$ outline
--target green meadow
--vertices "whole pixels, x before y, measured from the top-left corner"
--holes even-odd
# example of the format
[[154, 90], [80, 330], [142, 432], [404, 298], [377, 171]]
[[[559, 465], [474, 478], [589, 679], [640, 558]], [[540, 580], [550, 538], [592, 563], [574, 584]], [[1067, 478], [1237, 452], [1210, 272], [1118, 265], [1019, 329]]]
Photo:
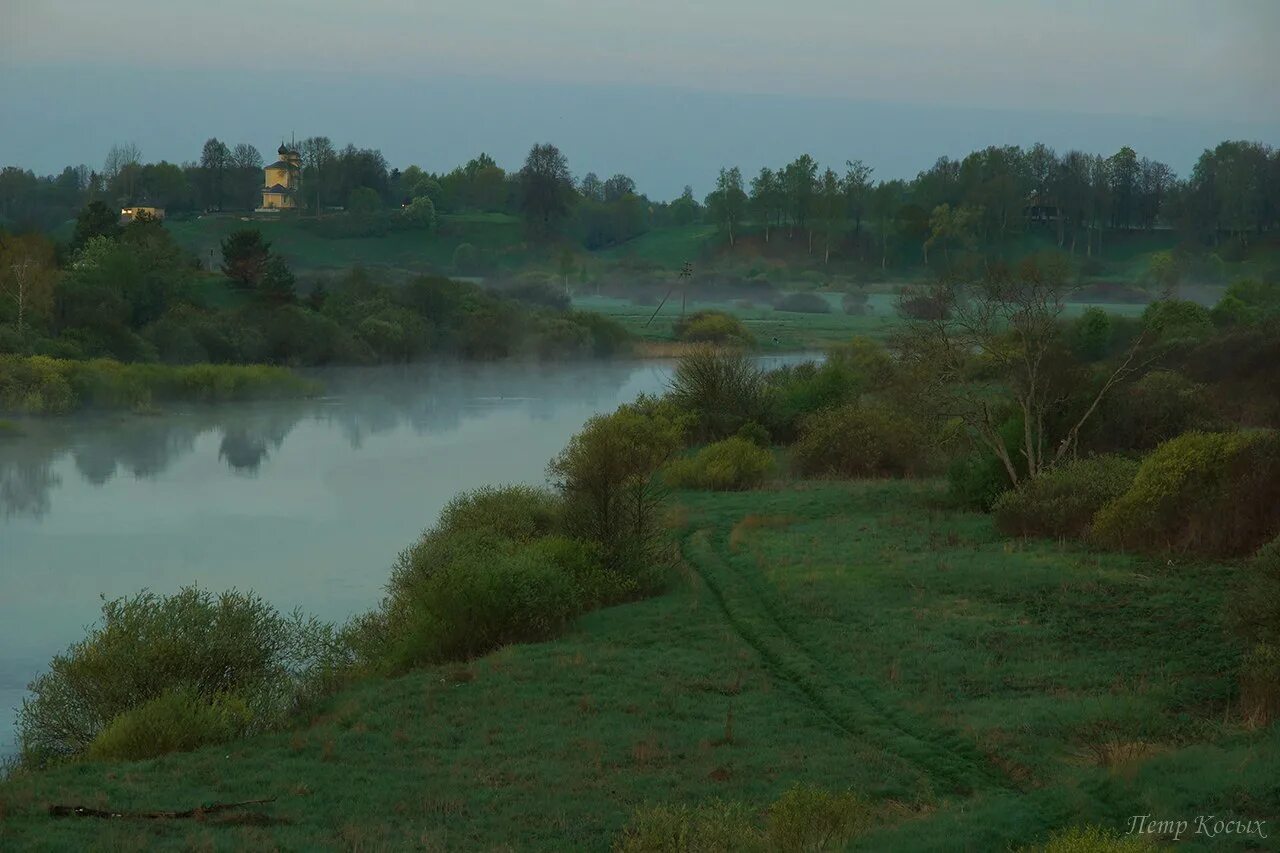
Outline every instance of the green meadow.
[[[941, 484], [930, 480], [780, 483], [744, 493], [676, 493], [668, 521], [683, 558], [666, 595], [587, 614], [555, 642], [507, 647], [469, 662], [420, 669], [396, 679], [361, 681], [333, 696], [294, 729], [138, 763], [75, 762], [0, 783], [0, 847], [11, 849], [391, 850], [430, 849], [608, 850], [637, 806], [734, 801], [758, 815], [796, 782], [861, 793], [874, 805], [875, 825], [851, 849], [989, 851], [1035, 845], [1060, 827], [1092, 823], [1123, 834], [1131, 815], [1184, 816], [1216, 811], [1263, 819], [1280, 813], [1280, 729], [1251, 731], [1236, 724], [1229, 705], [1238, 650], [1226, 636], [1221, 612], [1234, 572], [1231, 566], [1138, 558], [1052, 542], [1001, 539], [987, 516], [947, 508]], [[53, 803], [148, 812], [259, 798], [273, 802], [191, 821], [54, 819], [45, 811]], [[1184, 840], [1187, 849], [1253, 849], [1233, 838]]]

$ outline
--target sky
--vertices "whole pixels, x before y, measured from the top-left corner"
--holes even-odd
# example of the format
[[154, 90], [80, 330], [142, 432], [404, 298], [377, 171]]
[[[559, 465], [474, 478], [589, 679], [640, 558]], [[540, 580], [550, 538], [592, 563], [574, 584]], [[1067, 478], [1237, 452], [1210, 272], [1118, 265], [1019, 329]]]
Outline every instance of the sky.
[[1280, 0], [773, 0], [473, 0], [467, 4], [427, 0], [219, 0], [0, 0], [0, 162], [52, 173], [68, 163], [100, 164], [112, 142], [136, 141], [147, 159], [193, 160], [206, 137], [254, 144], [266, 154], [291, 132], [381, 148], [393, 165], [445, 170], [483, 150], [513, 169], [533, 142], [553, 141], [565, 151], [575, 174], [627, 172], [651, 195], [671, 198], [688, 182], [704, 193], [719, 166], [737, 164], [749, 172], [807, 151], [828, 164], [862, 158], [883, 178], [912, 176], [942, 154], [956, 156], [989, 144], [1034, 142], [1110, 153], [1126, 143], [1185, 172], [1201, 150], [1227, 137], [1280, 142]]

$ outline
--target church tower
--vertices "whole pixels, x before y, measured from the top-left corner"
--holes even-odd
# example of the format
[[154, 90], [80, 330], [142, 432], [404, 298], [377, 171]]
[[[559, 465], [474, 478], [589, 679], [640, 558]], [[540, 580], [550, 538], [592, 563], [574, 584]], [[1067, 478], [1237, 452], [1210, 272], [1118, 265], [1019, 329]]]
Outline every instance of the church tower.
[[278, 160], [264, 168], [264, 186], [262, 192], [262, 210], [295, 210], [299, 208], [298, 196], [301, 172], [301, 154], [297, 149], [282, 143], [278, 149]]

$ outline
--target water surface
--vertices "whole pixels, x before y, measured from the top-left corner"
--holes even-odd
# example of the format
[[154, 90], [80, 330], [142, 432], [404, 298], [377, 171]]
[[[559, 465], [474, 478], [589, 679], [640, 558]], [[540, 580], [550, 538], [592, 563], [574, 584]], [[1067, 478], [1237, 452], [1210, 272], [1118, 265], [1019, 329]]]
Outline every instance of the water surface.
[[[448, 365], [336, 370], [318, 374], [328, 391], [321, 400], [176, 408], [157, 416], [121, 415], [26, 421], [18, 437], [0, 436], [0, 754], [13, 751], [13, 715], [29, 680], [97, 618], [101, 601], [146, 589], [166, 594], [193, 582], [212, 589], [252, 589], [282, 609], [301, 608], [336, 622], [376, 604], [395, 555], [433, 522], [445, 502], [460, 490], [493, 483], [544, 483], [546, 464], [590, 415], [666, 387], [672, 364], [651, 361], [546, 365]], [[792, 356], [763, 359], [764, 367], [798, 359]]]

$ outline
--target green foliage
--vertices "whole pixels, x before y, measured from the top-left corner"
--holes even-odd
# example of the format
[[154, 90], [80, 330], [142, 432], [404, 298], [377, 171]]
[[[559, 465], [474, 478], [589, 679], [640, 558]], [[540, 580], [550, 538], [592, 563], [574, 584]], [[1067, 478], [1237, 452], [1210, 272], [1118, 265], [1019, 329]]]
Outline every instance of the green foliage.
[[771, 452], [748, 439], [735, 436], [709, 445], [698, 451], [694, 456], [675, 460], [668, 464], [664, 470], [664, 479], [667, 484], [676, 488], [722, 491], [742, 490], [759, 487], [774, 470], [774, 462]]
[[1093, 306], [1088, 308], [1077, 318], [1071, 322], [1068, 334], [1072, 351], [1082, 361], [1099, 361], [1111, 353], [1112, 323], [1110, 314], [1100, 307]]
[[818, 411], [854, 402], [876, 381], [871, 376], [879, 369], [861, 358], [867, 353], [859, 353], [856, 345], [831, 349], [827, 359], [820, 364], [808, 362], [775, 370], [768, 374], [770, 404], [768, 408], [772, 432], [783, 441], [794, 440], [801, 422], [805, 417]]
[[904, 476], [920, 471], [925, 464], [926, 439], [915, 422], [895, 410], [878, 403], [856, 403], [819, 411], [805, 418], [801, 423], [799, 436], [793, 447], [793, 462], [797, 470], [805, 476], [865, 477]]
[[677, 340], [698, 343], [750, 346], [754, 344], [754, 337], [738, 318], [720, 311], [706, 310], [693, 313], [677, 322], [672, 329]]
[[1144, 311], [1142, 317], [1144, 326], [1158, 341], [1165, 342], [1188, 340], [1202, 340], [1213, 334], [1213, 324], [1208, 310], [1197, 303], [1183, 300], [1161, 300], [1151, 303]]
[[672, 457], [684, 441], [682, 425], [679, 421], [643, 401], [635, 405], [623, 406], [611, 414], [593, 416], [548, 466], [548, 473], [565, 501], [568, 532], [599, 545], [611, 570], [636, 576], [639, 589], [653, 582], [652, 575], [660, 544], [660, 520], [657, 515], [664, 496], [653, 477]]
[[1123, 451], [1128, 450], [1147, 450], [1184, 432], [1210, 425], [1213, 415], [1205, 387], [1174, 371], [1156, 370], [1117, 390], [1105, 399], [1095, 420], [1086, 426], [1086, 444], [1096, 449]]
[[784, 793], [769, 809], [766, 836], [768, 850], [789, 853], [809, 853], [815, 851], [846, 849], [849, 842], [869, 829], [874, 821], [874, 811], [865, 798], [851, 791], [833, 792], [806, 785], [796, 785]]
[[1157, 849], [1155, 843], [1148, 837], [1141, 835], [1122, 835], [1115, 831], [1092, 825], [1070, 828], [1053, 834], [1047, 843], [1038, 846], [1022, 848], [1027, 853], [1149, 853]]
[[1209, 556], [1235, 556], [1249, 553], [1280, 533], [1280, 432], [1270, 430], [1246, 432], [1190, 432], [1162, 444], [1144, 461], [1130, 489], [1099, 512], [1093, 523], [1094, 538], [1105, 547], [1151, 551], [1187, 551]]
[[181, 367], [144, 364], [124, 364], [108, 360], [74, 361], [35, 356], [28, 358], [0, 355], [0, 410], [24, 414], [49, 415], [65, 414], [81, 409], [134, 409], [147, 408], [158, 402], [186, 401], [211, 403], [310, 396], [318, 390], [317, 385], [281, 368], [261, 366], [197, 365]]
[[702, 347], [680, 358], [671, 383], [669, 395], [677, 409], [692, 415], [694, 436], [698, 441], [716, 440], [732, 435], [747, 422], [764, 423], [768, 413], [768, 392], [765, 375], [753, 362], [739, 352]]
[[264, 240], [261, 232], [256, 229], [246, 228], [231, 233], [221, 244], [223, 274], [243, 288], [250, 289], [255, 288], [265, 272], [270, 253], [270, 243]]
[[[48, 671], [34, 678], [18, 717], [18, 735], [24, 763], [34, 767], [84, 752], [116, 718], [178, 690], [210, 703], [233, 694], [246, 702], [253, 730], [280, 724], [328, 667], [326, 626], [296, 616], [286, 617], [254, 595], [230, 591], [217, 595], [189, 586], [170, 596], [157, 596], [149, 592], [104, 602], [101, 621], [90, 629], [88, 636], [52, 659]], [[142, 721], [137, 718], [122, 723], [114, 736], [129, 741]], [[164, 705], [143, 714], [163, 713]]]
[[351, 214], [358, 215], [375, 213], [382, 208], [382, 201], [377, 191], [369, 187], [361, 186], [352, 189], [349, 194], [346, 207]]
[[401, 215], [408, 221], [420, 228], [430, 231], [434, 231], [437, 225], [436, 210], [432, 200], [426, 193], [418, 196], [406, 207], [402, 211]]
[[995, 500], [992, 508], [997, 529], [1009, 536], [1037, 536], [1053, 538], [1084, 537], [1094, 516], [1102, 507], [1128, 490], [1132, 484], [1139, 467], [1138, 461], [1118, 456], [1099, 456], [1068, 463], [1022, 483], [1020, 488], [1006, 492]]
[[449, 501], [441, 512], [437, 525], [438, 529], [454, 533], [465, 532], [478, 533], [487, 532], [522, 544], [551, 534], [561, 529], [563, 509], [561, 498], [549, 491], [526, 485], [508, 485], [504, 486], [486, 486], [457, 495]]
[[766, 848], [763, 835], [755, 825], [753, 812], [741, 803], [713, 800], [696, 806], [686, 804], [652, 805], [636, 808], [622, 833], [613, 846], [616, 853], [730, 853], [762, 853]]
[[[996, 500], [1011, 487], [1010, 477], [1002, 461], [991, 451], [984, 447], [979, 447], [954, 459], [948, 468], [947, 475], [949, 496], [957, 506], [985, 512], [990, 511]], [[997, 431], [1012, 460], [1021, 461], [1017, 449], [1023, 435], [1023, 421], [1018, 415], [1002, 421]], [[1025, 462], [1019, 468], [1019, 476], [1025, 476]]]
[[1237, 586], [1230, 599], [1228, 613], [1234, 632], [1248, 643], [1264, 643], [1280, 649], [1280, 536], [1258, 551], [1241, 569]]
[[1280, 316], [1280, 284], [1263, 282], [1257, 279], [1242, 279], [1232, 284], [1211, 312], [1212, 321], [1219, 326], [1238, 326], [1253, 325]]
[[242, 736], [254, 724], [253, 714], [246, 702], [235, 696], [203, 697], [187, 689], [179, 689], [163, 694], [117, 716], [98, 734], [88, 747], [87, 755], [90, 759], [109, 761], [136, 761], [170, 753], [191, 751], [206, 745], [226, 742]]

